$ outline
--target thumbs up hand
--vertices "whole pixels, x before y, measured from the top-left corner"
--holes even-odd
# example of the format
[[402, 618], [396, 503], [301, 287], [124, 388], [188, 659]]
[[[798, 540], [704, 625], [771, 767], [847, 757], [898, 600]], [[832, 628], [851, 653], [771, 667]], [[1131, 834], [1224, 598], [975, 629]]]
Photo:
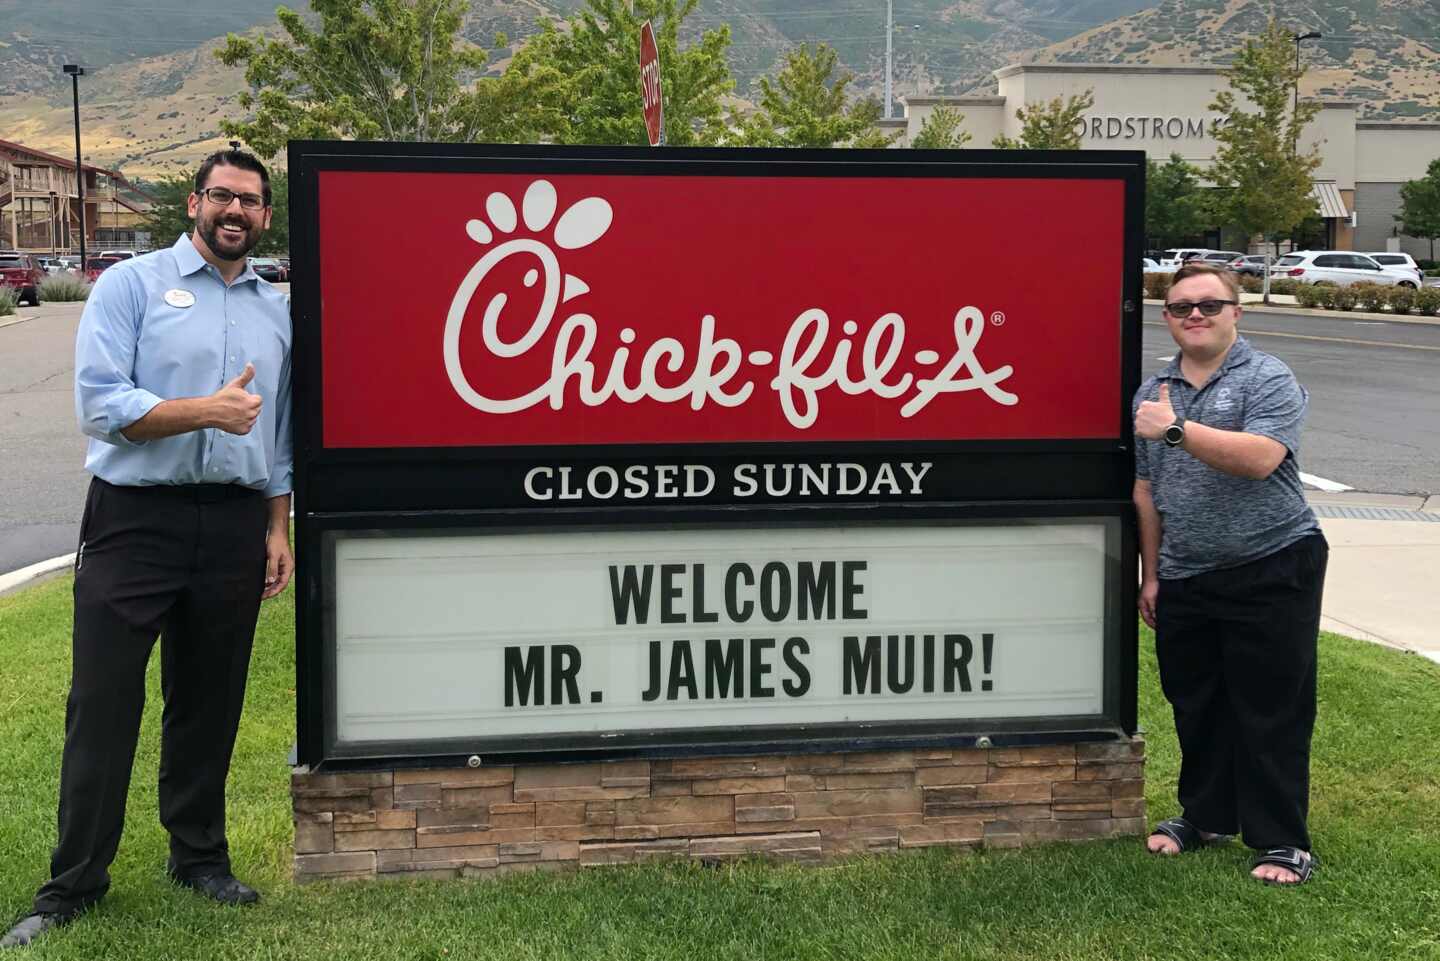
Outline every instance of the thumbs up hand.
[[1139, 437], [1149, 440], [1160, 440], [1165, 429], [1177, 419], [1170, 400], [1168, 383], [1161, 382], [1157, 401], [1142, 401], [1136, 413], [1134, 423], [1134, 433]]
[[247, 392], [246, 387], [253, 379], [255, 372], [253, 364], [248, 363], [242, 373], [226, 384], [211, 397], [211, 425], [232, 434], [243, 435], [249, 433], [259, 415], [262, 405], [262, 397]]

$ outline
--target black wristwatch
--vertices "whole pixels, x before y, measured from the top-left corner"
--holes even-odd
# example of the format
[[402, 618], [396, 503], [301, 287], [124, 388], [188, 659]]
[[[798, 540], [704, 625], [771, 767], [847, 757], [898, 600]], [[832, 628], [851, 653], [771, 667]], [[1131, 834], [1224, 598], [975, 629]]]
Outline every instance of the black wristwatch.
[[1173, 423], [1165, 428], [1163, 435], [1164, 442], [1171, 447], [1178, 447], [1183, 443], [1185, 434], [1185, 419], [1177, 415]]

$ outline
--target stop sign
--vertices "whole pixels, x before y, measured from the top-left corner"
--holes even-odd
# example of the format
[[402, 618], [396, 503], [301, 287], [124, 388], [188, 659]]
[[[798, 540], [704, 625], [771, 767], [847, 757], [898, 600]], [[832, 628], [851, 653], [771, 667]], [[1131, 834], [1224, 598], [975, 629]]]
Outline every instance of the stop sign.
[[658, 48], [651, 23], [647, 20], [642, 27], [640, 41], [640, 68], [645, 125], [650, 145], [657, 146], [663, 142], [663, 109]]

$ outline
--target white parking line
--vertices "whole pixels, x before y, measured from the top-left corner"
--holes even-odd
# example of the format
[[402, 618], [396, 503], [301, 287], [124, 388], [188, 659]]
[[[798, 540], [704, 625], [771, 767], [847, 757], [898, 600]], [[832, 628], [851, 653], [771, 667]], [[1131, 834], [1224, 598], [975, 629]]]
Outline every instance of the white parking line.
[[1303, 484], [1327, 492], [1341, 492], [1355, 490], [1351, 486], [1302, 472], [1299, 476]]

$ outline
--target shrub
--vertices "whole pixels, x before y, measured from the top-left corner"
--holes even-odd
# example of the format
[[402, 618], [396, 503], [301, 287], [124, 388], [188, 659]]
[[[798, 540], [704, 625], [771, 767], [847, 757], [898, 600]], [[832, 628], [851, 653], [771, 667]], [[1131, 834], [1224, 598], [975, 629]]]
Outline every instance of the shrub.
[[81, 278], [69, 273], [47, 276], [41, 285], [40, 292], [42, 301], [59, 302], [74, 302], [87, 300], [92, 285]]
[[1162, 300], [1166, 297], [1173, 278], [1173, 273], [1145, 273], [1143, 280], [1145, 298]]
[[1318, 306], [1325, 310], [1333, 309], [1335, 305], [1335, 294], [1340, 289], [1338, 284], [1315, 284]]
[[1261, 293], [1263, 288], [1263, 279], [1250, 275], [1241, 275], [1239, 278], [1239, 284], [1242, 291], [1246, 293], [1255, 294]]
[[1294, 279], [1282, 278], [1271, 280], [1271, 294], [1286, 295], [1297, 295], [1297, 291], [1302, 288], [1308, 286]]
[[1356, 305], [1358, 298], [1357, 292], [1351, 287], [1339, 287], [1334, 291], [1333, 298], [1333, 304], [1334, 308], [1342, 311], [1352, 311]]
[[1440, 315], [1440, 288], [1428, 287], [1415, 292], [1415, 309], [1417, 313], [1432, 316]]
[[11, 288], [7, 286], [0, 286], [0, 317], [6, 316], [14, 313], [18, 300], [16, 292]]
[[1352, 288], [1356, 291], [1358, 304], [1363, 310], [1374, 312], [1382, 310], [1388, 304], [1388, 287], [1368, 282], [1355, 283]]
[[1295, 295], [1298, 305], [1307, 308], [1313, 308], [1319, 306], [1320, 298], [1320, 290], [1310, 285], [1305, 285], [1296, 290]]
[[1409, 314], [1414, 307], [1416, 291], [1412, 288], [1399, 286], [1387, 288], [1388, 301], [1392, 311], [1398, 314]]
[[1427, 260], [1417, 259], [1417, 266], [1428, 275], [1433, 275], [1435, 272], [1440, 271], [1440, 261], [1434, 260]]

